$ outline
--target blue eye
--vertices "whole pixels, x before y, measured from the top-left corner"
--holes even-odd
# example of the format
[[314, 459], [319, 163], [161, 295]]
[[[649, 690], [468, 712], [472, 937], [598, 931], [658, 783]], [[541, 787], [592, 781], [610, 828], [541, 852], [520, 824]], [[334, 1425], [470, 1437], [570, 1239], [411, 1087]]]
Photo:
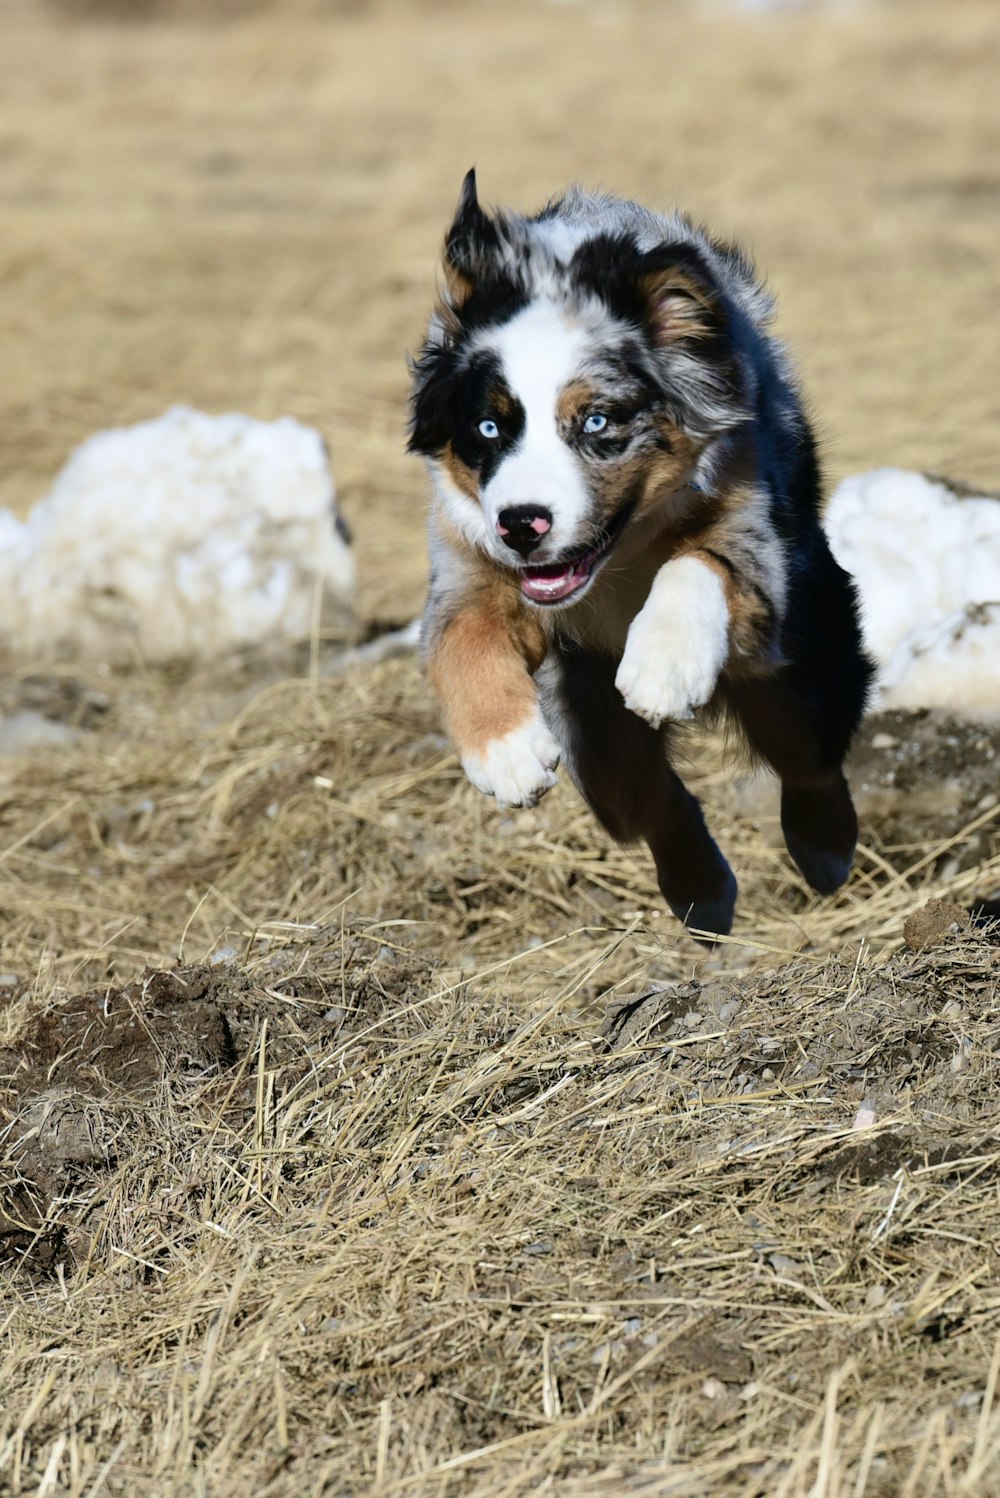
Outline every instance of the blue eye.
[[493, 420], [487, 419], [482, 421], [478, 425], [478, 431], [481, 436], [489, 440], [496, 440], [500, 434], [498, 426]]
[[595, 412], [588, 415], [583, 424], [583, 429], [584, 434], [591, 435], [597, 434], [606, 428], [608, 424], [608, 419], [604, 414]]

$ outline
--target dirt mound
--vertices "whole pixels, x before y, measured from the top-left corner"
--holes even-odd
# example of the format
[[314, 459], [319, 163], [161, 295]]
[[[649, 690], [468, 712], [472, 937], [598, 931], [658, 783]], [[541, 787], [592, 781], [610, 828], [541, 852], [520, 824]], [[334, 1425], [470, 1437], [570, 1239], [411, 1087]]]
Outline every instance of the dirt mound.
[[[354, 1016], [368, 1012], [385, 993], [373, 994], [368, 968], [362, 978], [345, 970], [358, 943], [347, 936], [335, 951], [338, 970], [335, 990], [328, 960], [310, 964], [311, 947], [295, 947], [295, 978], [289, 979], [290, 954], [279, 950], [256, 976], [234, 964], [192, 965], [167, 971], [149, 970], [132, 983], [59, 1000], [31, 1017], [27, 1037], [0, 1049], [0, 1113], [8, 1121], [3, 1136], [8, 1181], [0, 1196], [0, 1254], [46, 1270], [61, 1259], [72, 1267], [91, 1250], [88, 1232], [101, 1208], [109, 1181], [143, 1121], [176, 1105], [218, 1108], [222, 1078], [228, 1121], [255, 1104], [255, 1082], [246, 1080], [247, 1044], [265, 1030], [268, 1062], [287, 1088], [299, 1082], [314, 1050], [350, 1031]], [[410, 989], [419, 962], [393, 972], [395, 997]], [[324, 933], [317, 933], [318, 950], [324, 951]]]
[[[999, 945], [991, 928], [947, 929], [938, 945], [877, 960], [865, 951], [659, 985], [611, 1002], [600, 1034], [565, 1000], [526, 1013], [500, 983], [455, 986], [375, 925], [347, 925], [256, 945], [246, 960], [180, 967], [50, 1004], [3, 1053], [9, 1165], [4, 1244], [28, 1285], [59, 1277], [62, 1332], [78, 1348], [65, 1399], [114, 1388], [114, 1440], [130, 1453], [130, 1491], [153, 1492], [140, 1475], [151, 1458], [140, 1412], [189, 1366], [202, 1389], [196, 1408], [200, 1463], [257, 1492], [280, 1480], [282, 1493], [317, 1485], [327, 1464], [359, 1475], [337, 1491], [366, 1491], [361, 1449], [382, 1442], [384, 1471], [434, 1484], [452, 1461], [483, 1494], [560, 1449], [559, 1469], [575, 1493], [627, 1491], [640, 1476], [682, 1494], [771, 1494], [807, 1471], [823, 1420], [835, 1419], [845, 1472], [869, 1461], [870, 1493], [892, 1495], [919, 1465], [924, 1430], [938, 1421], [978, 1483], [1000, 1476], [1000, 1446], [978, 1442], [990, 1340], [999, 1327], [985, 1248], [996, 1232]], [[160, 1352], [153, 1368], [80, 1340], [86, 1326], [112, 1310]], [[262, 1365], [281, 1390], [263, 1441], [252, 1400]], [[56, 1306], [33, 1328], [20, 1317], [22, 1360], [42, 1359]], [[65, 1396], [54, 1393], [34, 1429], [38, 1444], [64, 1420]], [[673, 1430], [670, 1462], [661, 1469], [663, 1421]]]

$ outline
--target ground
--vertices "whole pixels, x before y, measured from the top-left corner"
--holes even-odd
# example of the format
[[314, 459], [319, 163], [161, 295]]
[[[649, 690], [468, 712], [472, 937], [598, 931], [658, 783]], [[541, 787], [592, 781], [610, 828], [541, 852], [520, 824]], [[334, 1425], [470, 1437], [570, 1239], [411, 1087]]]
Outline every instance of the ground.
[[[733, 939], [699, 950], [663, 911], [646, 857], [610, 845], [564, 783], [533, 812], [499, 813], [463, 782], [412, 656], [340, 672], [332, 642], [295, 658], [164, 670], [10, 659], [3, 682], [0, 775], [0, 1101], [7, 1131], [0, 1215], [0, 1493], [53, 1495], [654, 1494], [833, 1498], [999, 1492], [996, 1059], [1000, 1034], [997, 931], [967, 913], [1000, 886], [996, 727], [893, 713], [868, 723], [850, 765], [864, 828], [856, 875], [834, 901], [809, 895], [780, 846], [774, 788], [692, 732], [687, 769], [743, 891]], [[429, 306], [438, 241], [466, 166], [477, 162], [484, 198], [533, 204], [574, 175], [694, 211], [750, 243], [767, 271], [820, 423], [830, 475], [891, 462], [1000, 487], [995, 438], [1000, 341], [989, 335], [1000, 210], [1000, 25], [990, 2], [822, 7], [762, 18], [720, 5], [295, 3], [245, 7], [1, 0], [0, 188], [6, 223], [0, 254], [0, 502], [23, 512], [85, 434], [184, 403], [313, 421], [327, 434], [362, 573], [359, 631], [413, 614], [425, 585], [423, 475], [403, 454], [405, 365]]]

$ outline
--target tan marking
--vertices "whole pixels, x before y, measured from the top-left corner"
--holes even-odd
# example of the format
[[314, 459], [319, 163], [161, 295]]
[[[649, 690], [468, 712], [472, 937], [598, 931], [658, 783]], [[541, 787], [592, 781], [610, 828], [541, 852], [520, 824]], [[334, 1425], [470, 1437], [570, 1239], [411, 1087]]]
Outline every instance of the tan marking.
[[714, 332], [717, 315], [717, 301], [713, 293], [677, 268], [666, 268], [642, 278], [642, 287], [652, 311], [654, 331], [664, 343], [708, 337]]
[[686, 554], [692, 555], [716, 575], [722, 583], [729, 615], [729, 632], [732, 645], [742, 657], [759, 657], [761, 650], [766, 647], [773, 624], [773, 619], [759, 597], [751, 590], [741, 587], [738, 578], [714, 556], [696, 550]]
[[[730, 616], [730, 633], [733, 649], [730, 660], [730, 671], [740, 675], [770, 673], [779, 663], [776, 632], [784, 609], [787, 584], [786, 564], [783, 550], [770, 521], [766, 492], [754, 484], [738, 483], [727, 486], [717, 498], [718, 519], [690, 541], [687, 548], [718, 574], [723, 583]], [[733, 573], [718, 557], [732, 563]]]
[[519, 594], [507, 579], [499, 579], [479, 589], [447, 624], [431, 651], [427, 664], [428, 675], [440, 701], [447, 731], [460, 756], [483, 755], [491, 742], [515, 731], [528, 723], [538, 704], [532, 677], [546, 655], [545, 635], [538, 621], [521, 606]]
[[474, 291], [474, 283], [450, 261], [446, 252], [443, 261], [443, 269], [445, 278], [447, 301], [451, 311], [460, 311]]
[[693, 466], [694, 456], [694, 443], [674, 428], [670, 434], [671, 450], [657, 449], [648, 457], [637, 513], [642, 514], [668, 495], [684, 487]]
[[693, 444], [680, 433], [672, 430], [671, 439], [673, 450], [647, 449], [613, 460], [607, 460], [601, 469], [600, 524], [608, 523], [630, 496], [639, 494], [632, 520], [640, 518], [663, 499], [683, 488], [692, 467], [694, 452]]
[[510, 418], [514, 415], [517, 408], [517, 402], [511, 393], [504, 386], [499, 386], [490, 389], [489, 402], [491, 412], [503, 418]]
[[556, 411], [557, 424], [562, 431], [573, 429], [579, 424], [581, 417], [600, 403], [600, 397], [596, 386], [585, 380], [574, 380], [563, 387], [557, 398]]
[[441, 462], [455, 485], [458, 489], [472, 499], [478, 501], [480, 497], [478, 480], [474, 471], [455, 454], [452, 444], [448, 442], [442, 455]]

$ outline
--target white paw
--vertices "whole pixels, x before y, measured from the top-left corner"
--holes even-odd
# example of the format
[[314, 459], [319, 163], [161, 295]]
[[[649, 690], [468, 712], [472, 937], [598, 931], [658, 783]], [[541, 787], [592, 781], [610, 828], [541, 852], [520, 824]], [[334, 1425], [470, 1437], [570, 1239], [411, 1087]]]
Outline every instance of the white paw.
[[462, 765], [469, 779], [477, 789], [496, 798], [499, 807], [532, 806], [557, 782], [554, 772], [560, 757], [559, 745], [549, 731], [540, 713], [537, 709], [525, 725], [509, 734], [490, 742], [482, 755], [463, 756]]
[[722, 582], [713, 570], [693, 556], [667, 563], [656, 576], [647, 602], [631, 624], [615, 682], [628, 708], [656, 728], [667, 719], [687, 719], [711, 698], [728, 654], [729, 615]]

